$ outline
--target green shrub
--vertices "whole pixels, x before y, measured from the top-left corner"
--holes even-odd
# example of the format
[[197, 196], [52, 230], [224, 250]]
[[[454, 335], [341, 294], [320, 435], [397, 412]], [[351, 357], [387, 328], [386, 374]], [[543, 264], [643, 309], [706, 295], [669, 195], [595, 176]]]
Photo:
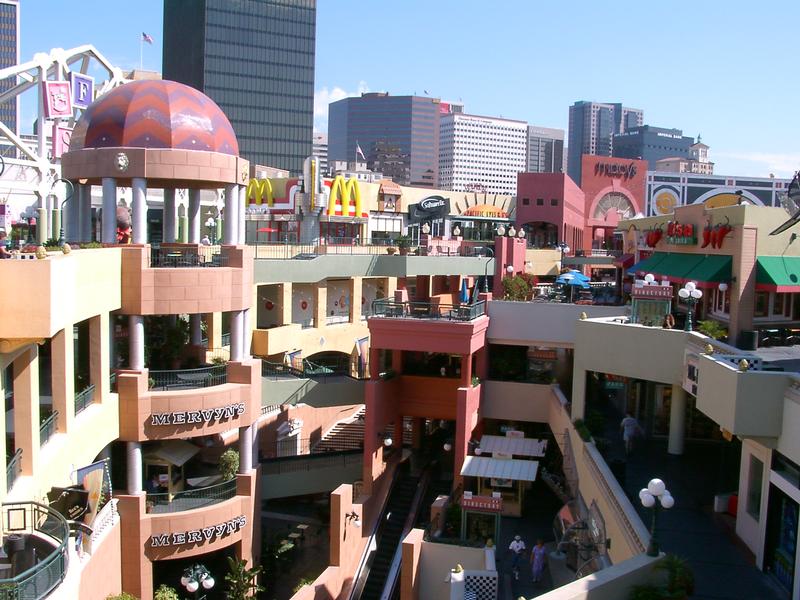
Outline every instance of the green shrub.
[[180, 600], [180, 597], [175, 589], [164, 584], [161, 584], [157, 589], [154, 594], [154, 600]]
[[109, 595], [105, 600], [138, 600], [138, 598], [126, 592], [121, 592], [120, 594], [114, 595]]
[[293, 591], [295, 593], [299, 592], [302, 588], [308, 585], [312, 585], [316, 579], [305, 577], [299, 581], [297, 585], [294, 586]]
[[697, 331], [716, 340], [727, 337], [728, 333], [727, 329], [722, 326], [718, 321], [712, 320], [702, 320], [697, 323]]
[[531, 292], [531, 286], [524, 276], [516, 275], [512, 277], [506, 277], [502, 279], [503, 295], [503, 300], [518, 301], [526, 301], [530, 298]]
[[234, 478], [239, 469], [240, 461], [238, 451], [231, 449], [227, 449], [221, 456], [219, 460], [219, 469], [224, 481], [227, 481]]

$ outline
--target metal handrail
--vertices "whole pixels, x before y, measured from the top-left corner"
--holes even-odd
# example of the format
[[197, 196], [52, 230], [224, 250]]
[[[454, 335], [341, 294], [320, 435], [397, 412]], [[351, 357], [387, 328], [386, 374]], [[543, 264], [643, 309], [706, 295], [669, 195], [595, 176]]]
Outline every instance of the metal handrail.
[[180, 512], [197, 509], [219, 503], [232, 498], [236, 495], [236, 478], [211, 486], [178, 492], [174, 494], [164, 493], [146, 493], [147, 512], [153, 514], [162, 514]]
[[40, 446], [45, 445], [56, 431], [56, 427], [59, 413], [55, 409], [50, 416], [40, 425]]
[[63, 516], [55, 510], [41, 504], [30, 501], [3, 503], [2, 528], [7, 537], [16, 534], [20, 535], [37, 533], [56, 541], [55, 548], [50, 554], [30, 568], [9, 578], [0, 579], [0, 600], [40, 599], [45, 597], [63, 581], [68, 567], [68, 556], [67, 543], [69, 539], [69, 525]]
[[303, 370], [281, 363], [276, 363], [262, 360], [262, 377], [272, 377], [277, 379], [279, 377], [290, 377], [305, 378], [306, 376]]
[[23, 449], [18, 448], [7, 464], [6, 472], [7, 478], [7, 484], [6, 493], [12, 489], [14, 483], [21, 473], [22, 469], [21, 460]]
[[212, 267], [228, 267], [228, 255], [217, 252], [206, 252], [196, 247], [164, 247], [160, 248], [151, 248], [150, 268], [181, 268]]
[[378, 299], [373, 301], [372, 306], [373, 316], [378, 317], [409, 318], [438, 319], [460, 321], [468, 321], [478, 318], [486, 313], [486, 304], [484, 300], [473, 304], [439, 304], [421, 301], [398, 302], [387, 299]]
[[[95, 385], [91, 384], [75, 395], [74, 404], [74, 410], [76, 416], [94, 402]], [[113, 391], [116, 385], [116, 373], [113, 373], [110, 382]]]
[[192, 389], [210, 387], [225, 384], [227, 380], [227, 366], [223, 364], [193, 369], [169, 370], [157, 370], [149, 372], [149, 390], [154, 391], [165, 391], [177, 389]]

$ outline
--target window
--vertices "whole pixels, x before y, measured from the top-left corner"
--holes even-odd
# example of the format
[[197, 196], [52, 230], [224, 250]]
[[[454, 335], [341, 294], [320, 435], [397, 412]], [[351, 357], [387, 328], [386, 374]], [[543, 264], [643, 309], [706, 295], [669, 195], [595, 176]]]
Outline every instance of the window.
[[558, 199], [553, 198], [550, 202], [551, 206], [558, 206]]
[[754, 317], [765, 317], [768, 315], [769, 297], [769, 292], [756, 292], [755, 299], [755, 304]]
[[759, 520], [761, 507], [763, 472], [764, 466], [763, 462], [753, 455], [750, 455], [746, 507], [747, 513], [757, 521]]
[[544, 199], [542, 198], [537, 198], [536, 203], [537, 206], [543, 206], [544, 204]]
[[528, 198], [523, 198], [523, 205], [528, 206], [530, 203], [530, 199]]

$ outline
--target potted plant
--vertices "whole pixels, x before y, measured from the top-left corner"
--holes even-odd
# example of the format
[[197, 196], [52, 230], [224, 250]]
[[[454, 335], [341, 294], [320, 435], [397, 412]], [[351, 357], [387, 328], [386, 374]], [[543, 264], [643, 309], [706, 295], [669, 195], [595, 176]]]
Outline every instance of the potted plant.
[[400, 255], [407, 255], [411, 244], [411, 240], [409, 236], [405, 235], [401, 235], [396, 238], [396, 240], [399, 250]]
[[726, 328], [725, 328], [717, 321], [711, 319], [707, 320], [702, 320], [697, 323], [697, 331], [715, 340], [726, 338], [728, 333]]
[[386, 248], [388, 255], [393, 255], [397, 252], [397, 248], [393, 247], [394, 246], [390, 246]]
[[659, 561], [655, 568], [666, 573], [667, 579], [664, 589], [664, 598], [668, 598], [674, 600], [684, 600], [690, 597], [694, 591], [694, 575], [686, 559], [673, 554], [668, 554], [660, 561]]
[[220, 474], [225, 482], [235, 477], [239, 468], [239, 455], [237, 451], [233, 449], [228, 449], [220, 456], [219, 463]]

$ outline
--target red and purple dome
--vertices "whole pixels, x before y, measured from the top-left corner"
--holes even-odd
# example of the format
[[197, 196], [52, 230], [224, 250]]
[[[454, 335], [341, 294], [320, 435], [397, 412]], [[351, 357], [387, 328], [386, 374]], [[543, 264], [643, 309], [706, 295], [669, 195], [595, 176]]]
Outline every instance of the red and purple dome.
[[101, 97], [88, 107], [76, 124], [70, 142], [70, 151], [94, 148], [119, 147], [194, 150], [215, 152], [238, 156], [239, 151], [237, 138], [229, 121], [217, 104], [198, 90], [177, 82], [162, 80], [144, 80], [133, 82], [117, 87]]

